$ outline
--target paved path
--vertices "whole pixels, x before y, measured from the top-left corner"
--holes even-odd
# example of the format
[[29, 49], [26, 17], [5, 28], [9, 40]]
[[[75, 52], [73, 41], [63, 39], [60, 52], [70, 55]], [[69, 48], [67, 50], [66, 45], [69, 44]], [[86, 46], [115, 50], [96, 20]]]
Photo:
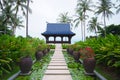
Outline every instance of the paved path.
[[55, 51], [51, 60], [46, 71], [45, 72], [42, 80], [72, 80], [72, 78], [69, 71], [67, 67], [67, 64], [66, 63], [63, 55], [62, 52], [61, 44], [56, 44], [56, 46]]

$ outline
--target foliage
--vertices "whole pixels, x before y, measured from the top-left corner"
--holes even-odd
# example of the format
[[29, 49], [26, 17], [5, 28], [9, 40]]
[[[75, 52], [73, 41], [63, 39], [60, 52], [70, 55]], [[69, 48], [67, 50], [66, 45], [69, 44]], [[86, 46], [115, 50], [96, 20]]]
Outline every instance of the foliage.
[[15, 33], [16, 28], [19, 27], [20, 28], [21, 27], [25, 27], [22, 25], [22, 21], [23, 22], [21, 17], [23, 16], [20, 16], [21, 11], [25, 17], [26, 12], [25, 11], [27, 8], [26, 4], [27, 0], [1, 0], [0, 3], [0, 14], [1, 12], [0, 16], [1, 20], [0, 18], [0, 27], [2, 27], [2, 29], [0, 29], [3, 33], [4, 31], [4, 34], [7, 34], [14, 35]]
[[95, 54], [92, 48], [87, 46], [88, 47], [82, 48], [84, 49], [81, 48], [80, 50], [81, 58], [85, 59], [86, 58], [94, 58]]
[[[79, 0], [77, 1], [77, 6], [76, 9], [77, 9], [77, 12], [79, 14], [79, 18], [82, 18], [77, 20], [77, 24], [79, 24], [79, 21], [78, 20], [79, 20], [83, 22], [83, 24], [81, 23], [81, 29], [82, 29], [81, 31], [84, 31], [84, 32], [82, 32], [82, 39], [83, 39], [83, 42], [86, 39], [86, 34], [85, 33], [87, 32], [85, 31], [86, 30], [86, 13], [87, 11], [93, 11], [91, 8], [91, 7], [93, 7], [92, 2], [91, 0]], [[82, 26], [82, 25], [84, 25], [84, 26]], [[82, 16], [84, 16], [82, 17]], [[83, 27], [83, 28], [82, 28]]]
[[63, 13], [59, 14], [59, 18], [57, 20], [58, 22], [63, 23], [71, 23], [72, 19], [68, 16], [68, 12]]
[[[120, 25], [116, 25], [112, 24], [106, 27], [106, 34], [107, 34], [120, 35]], [[104, 29], [105, 28], [101, 29], [99, 33], [100, 33], [101, 36], [104, 35], [104, 30], [103, 32]]]
[[80, 49], [81, 47], [82, 49], [82, 46], [78, 44], [73, 44], [71, 45], [70, 45], [66, 48], [73, 49], [75, 51], [79, 51]]
[[67, 49], [69, 45], [67, 44], [62, 44], [62, 48], [65, 49]]
[[20, 58], [28, 55], [32, 57], [33, 59], [34, 57], [32, 56], [34, 56], [36, 49], [38, 46], [39, 45], [45, 45], [45, 42], [44, 41], [37, 38], [24, 38], [20, 36], [18, 37], [6, 35], [2, 35], [1, 37], [0, 35], [0, 44], [1, 42], [0, 47], [0, 76], [4, 75], [2, 74], [10, 73], [11, 70], [13, 70], [12, 65], [13, 67], [16, 63], [18, 65]]
[[[112, 0], [99, 0], [98, 5], [97, 7], [96, 5], [97, 11], [94, 13], [98, 15], [102, 14], [102, 16], [104, 19], [104, 27], [107, 27], [106, 26], [106, 18], [108, 18], [108, 19], [114, 14], [111, 9], [113, 6], [112, 2], [110, 1]], [[104, 30], [105, 32], [104, 31], [106, 37], [106, 30]], [[107, 28], [105, 28], [105, 29], [106, 29]]]
[[22, 80], [20, 79], [25, 80], [42, 80], [45, 70], [46, 70], [49, 63], [51, 59], [51, 57], [53, 54], [53, 52], [49, 52], [49, 54], [45, 55], [47, 56], [42, 57], [41, 61], [38, 61], [34, 63], [32, 67], [32, 71], [31, 75], [27, 76], [19, 76], [14, 80]]
[[94, 31], [97, 37], [97, 31], [98, 33], [99, 29], [101, 29], [100, 25], [103, 25], [99, 23], [97, 19], [97, 17], [92, 17], [90, 21], [88, 22], [88, 26], [90, 27], [86, 28], [91, 32], [93, 32]]
[[72, 79], [75, 80], [99, 80], [97, 79], [96, 78], [91, 76], [87, 76], [83, 74], [84, 70], [83, 66], [79, 63], [75, 62], [74, 63], [74, 58], [65, 52], [63, 53], [65, 58], [65, 59], [67, 63], [67, 65], [69, 69], [72, 76]]
[[51, 49], [55, 49], [55, 45], [51, 44], [49, 44], [49, 48]]
[[104, 66], [117, 68], [116, 69], [118, 73], [120, 71], [119, 67], [120, 69], [120, 62], [119, 64], [120, 60], [120, 37], [119, 36], [115, 36], [111, 34], [109, 36], [108, 34], [105, 38], [101, 37], [98, 37], [96, 40], [95, 38], [89, 39], [84, 42], [77, 42], [76, 44], [82, 45], [83, 47], [88, 46], [90, 46], [94, 51], [96, 55], [95, 57], [97, 61], [98, 64], [102, 64]]

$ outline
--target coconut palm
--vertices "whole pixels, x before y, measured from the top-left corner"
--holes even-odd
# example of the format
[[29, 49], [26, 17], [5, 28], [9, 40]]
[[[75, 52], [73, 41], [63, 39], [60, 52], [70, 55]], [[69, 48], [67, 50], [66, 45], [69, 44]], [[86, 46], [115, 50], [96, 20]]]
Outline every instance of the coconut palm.
[[[59, 16], [57, 20], [58, 22], [63, 23], [70, 23], [71, 27], [73, 24], [72, 25], [72, 21], [71, 17], [68, 16], [68, 12], [63, 13], [59, 14]], [[64, 39], [67, 40], [67, 38]], [[72, 29], [73, 28], [71, 28], [71, 29]]]
[[63, 23], [70, 23], [72, 27], [72, 18], [68, 16], [68, 12], [66, 12], [64, 13], [59, 14], [58, 18], [57, 19], [58, 22]]
[[[16, 4], [15, 8], [14, 8], [16, 12], [15, 13], [15, 18], [17, 18], [17, 14], [20, 8], [21, 8], [22, 12], [25, 17], [26, 14], [26, 36], [28, 36], [28, 10], [30, 13], [31, 11], [31, 9], [29, 7], [29, 1], [31, 0], [16, 0], [16, 2], [15, 0]], [[17, 25], [14, 25], [14, 29], [16, 26]], [[27, 2], [27, 6], [26, 4]], [[26, 9], [27, 11], [25, 11]]]
[[82, 12], [78, 10], [76, 10], [76, 14], [75, 17], [76, 17], [74, 21], [73, 21], [75, 24], [75, 28], [79, 26], [80, 23], [81, 25], [81, 30], [82, 40], [83, 42], [83, 25], [84, 17]]
[[98, 22], [97, 21], [97, 17], [92, 17], [90, 21], [88, 23], [88, 27], [89, 25], [88, 30], [91, 32], [95, 31], [96, 36], [97, 38], [97, 32], [100, 28], [101, 30], [100, 25], [102, 25]]
[[[102, 14], [102, 15], [104, 19], [104, 27], [106, 27], [106, 18], [110, 19], [108, 18], [111, 17], [114, 13], [110, 10], [113, 6], [112, 2], [109, 0], [99, 0], [98, 4], [100, 5], [98, 6], [97, 7], [97, 11], [94, 13], [100, 15], [98, 14]], [[105, 37], [106, 35], [106, 29], [105, 31]]]
[[84, 41], [86, 37], [86, 36], [85, 32], [86, 33], [85, 29], [86, 29], [85, 25], [86, 27], [85, 16], [87, 11], [94, 11], [90, 8], [93, 6], [91, 0], [78, 0], [77, 7], [79, 10], [79, 11], [83, 12], [84, 20]]
[[15, 33], [16, 27], [22, 27], [24, 26], [20, 24], [22, 24], [22, 21], [20, 21], [21, 19], [18, 15], [19, 10], [21, 7], [21, 10], [25, 16], [25, 9], [27, 9], [26, 2], [28, 0], [1, 0], [3, 1], [0, 0], [0, 7], [2, 11], [2, 15], [4, 16], [3, 23], [3, 25], [6, 24], [6, 26], [11, 26], [12, 28], [11, 27], [12, 31], [12, 35], [16, 34]]
[[64, 12], [66, 13], [62, 13], [60, 14], [58, 19], [57, 20], [58, 22], [65, 23], [69, 23], [73, 20], [68, 16], [68, 12]]
[[26, 23], [26, 37], [28, 37], [28, 14], [29, 4], [29, 0], [28, 0], [27, 5], [27, 12]]
[[[119, 3], [116, 7], [117, 9], [116, 13], [118, 14], [120, 11], [120, 5]], [[120, 2], [120, 0], [117, 0], [117, 2]]]
[[5, 27], [3, 29], [3, 33], [6, 34], [7, 33], [7, 29], [10, 22], [11, 24], [11, 19], [9, 18], [11, 18], [13, 14], [11, 10], [11, 6], [12, 7], [8, 2], [9, 1], [2, 1], [0, 0], [0, 4], [1, 12], [0, 17], [1, 15], [1, 19], [0, 23], [1, 21], [1, 26]]

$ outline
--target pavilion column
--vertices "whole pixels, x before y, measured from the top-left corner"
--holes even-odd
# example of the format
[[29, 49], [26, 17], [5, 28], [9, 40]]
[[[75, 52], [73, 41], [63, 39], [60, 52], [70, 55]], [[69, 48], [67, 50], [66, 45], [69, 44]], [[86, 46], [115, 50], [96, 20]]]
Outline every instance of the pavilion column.
[[63, 36], [61, 36], [61, 41], [63, 44]]
[[49, 41], [49, 36], [46, 36], [46, 43], [50, 42]]
[[56, 41], [56, 36], [54, 36], [54, 44]]
[[69, 40], [68, 41], [71, 45], [71, 38], [73, 37], [69, 36], [68, 38]]

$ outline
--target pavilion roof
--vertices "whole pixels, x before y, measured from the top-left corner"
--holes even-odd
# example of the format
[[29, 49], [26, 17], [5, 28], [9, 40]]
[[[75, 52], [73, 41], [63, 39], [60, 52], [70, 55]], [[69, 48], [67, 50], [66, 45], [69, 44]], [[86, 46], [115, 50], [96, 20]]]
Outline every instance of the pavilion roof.
[[74, 33], [70, 30], [70, 24], [68, 23], [49, 23], [48, 22], [46, 31], [41, 34], [44, 35], [72, 35], [72, 36], [76, 34]]

